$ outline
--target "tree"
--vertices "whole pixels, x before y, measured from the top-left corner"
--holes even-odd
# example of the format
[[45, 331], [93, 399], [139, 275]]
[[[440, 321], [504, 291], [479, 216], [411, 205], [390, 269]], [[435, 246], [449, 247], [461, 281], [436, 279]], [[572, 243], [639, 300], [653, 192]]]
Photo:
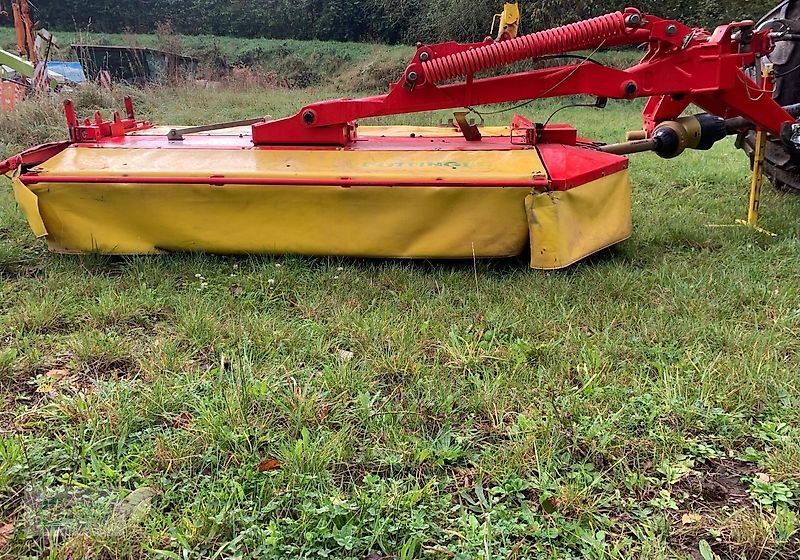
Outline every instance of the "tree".
[[[493, 14], [502, 11], [502, 0], [263, 0], [256, 2], [249, 0], [119, 0], [115, 2], [104, 0], [36, 0], [36, 16], [43, 25], [52, 29], [153, 32], [158, 22], [170, 21], [177, 31], [185, 33], [208, 33], [246, 37], [261, 37], [336, 40], [378, 40], [388, 42], [405, 42], [451, 40], [479, 40], [488, 34]], [[680, 20], [691, 25], [713, 27], [720, 23], [746, 18], [758, 18], [776, 4], [776, 0], [633, 0], [643, 11]], [[523, 0], [520, 5], [523, 14], [522, 31], [529, 32], [620, 9], [622, 3], [609, 0]]]

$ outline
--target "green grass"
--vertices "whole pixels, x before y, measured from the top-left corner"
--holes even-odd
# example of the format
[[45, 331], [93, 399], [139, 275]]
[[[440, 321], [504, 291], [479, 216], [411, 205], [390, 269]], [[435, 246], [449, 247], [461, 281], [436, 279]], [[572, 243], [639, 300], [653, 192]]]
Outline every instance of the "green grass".
[[[689, 153], [671, 162], [643, 154], [632, 159], [635, 228], [632, 239], [562, 272], [535, 272], [518, 261], [418, 262], [272, 256], [224, 257], [201, 255], [118, 258], [51, 256], [30, 233], [7, 187], [0, 191], [0, 518], [12, 531], [0, 555], [58, 558], [520, 558], [698, 558], [705, 547], [724, 558], [797, 558], [800, 466], [800, 258], [800, 197], [765, 190], [762, 226], [779, 234], [774, 239], [743, 229], [706, 227], [744, 216], [748, 176], [747, 161], [727, 141], [707, 153]], [[186, 124], [292, 112], [302, 103], [346, 92], [329, 86], [300, 91], [254, 87], [207, 89], [188, 86], [135, 92], [140, 113], [159, 122]], [[556, 119], [576, 123], [584, 136], [614, 141], [639, 124], [640, 104], [612, 103], [607, 110], [567, 109]], [[32, 141], [63, 135], [53, 106], [28, 104], [0, 120], [6, 152]], [[87, 89], [77, 94], [81, 112], [120, 102]], [[558, 104], [554, 100], [526, 107], [525, 114], [542, 121]], [[436, 123], [444, 113], [385, 121]], [[63, 527], [59, 534], [42, 530], [48, 519]]]
[[[73, 44], [117, 45], [155, 48], [197, 57], [200, 63], [200, 75], [205, 78], [241, 80], [243, 73], [247, 79], [254, 77], [242, 69], [255, 69], [262, 80], [270, 80], [275, 84], [287, 83], [294, 87], [306, 87], [325, 83], [331, 75], [338, 75], [337, 87], [346, 91], [353, 90], [355, 85], [368, 88], [385, 87], [389, 80], [401, 73], [413, 53], [413, 47], [378, 45], [363, 43], [347, 43], [267, 39], [244, 39], [205, 35], [181, 36], [172, 33], [167, 29], [157, 34], [110, 34], [79, 31], [56, 33], [60, 48], [51, 55], [52, 60], [78, 60], [76, 53], [69, 46]], [[0, 27], [0, 48], [16, 51], [13, 29]]]
[[[122, 45], [169, 49], [183, 54], [199, 56], [216, 49], [218, 53], [231, 59], [231, 62], [245, 61], [259, 51], [265, 51], [283, 46], [288, 47], [300, 56], [311, 56], [320, 51], [339, 52], [346, 51], [356, 58], [365, 57], [374, 52], [378, 45], [352, 42], [346, 43], [319, 41], [303, 41], [287, 39], [247, 39], [232, 37], [205, 35], [177, 35], [165, 29], [160, 33], [147, 34], [99, 33], [84, 31], [58, 31], [55, 35], [60, 48], [53, 53], [53, 59], [65, 59], [76, 60], [70, 48], [71, 44], [80, 43], [106, 45]], [[15, 51], [15, 39], [13, 27], [0, 27], [0, 47]], [[379, 45], [382, 52], [412, 52], [413, 48], [406, 46]]]
[[[297, 88], [326, 85], [339, 92], [359, 92], [384, 89], [389, 82], [398, 79], [414, 52], [413, 47], [402, 45], [391, 46], [365, 43], [309, 41], [266, 39], [248, 39], [203, 35], [186, 36], [176, 35], [167, 28], [156, 34], [113, 34], [78, 31], [56, 33], [61, 48], [52, 54], [52, 60], [77, 60], [77, 54], [70, 49], [71, 44], [117, 45], [156, 48], [196, 57], [199, 61], [199, 73], [202, 78], [238, 83], [254, 81], [261, 84], [290, 86]], [[596, 58], [613, 65], [630, 64], [642, 55], [635, 50], [613, 51], [594, 53]], [[13, 29], [0, 27], [0, 48], [16, 51]], [[532, 66], [522, 61], [515, 66], [517, 70]]]

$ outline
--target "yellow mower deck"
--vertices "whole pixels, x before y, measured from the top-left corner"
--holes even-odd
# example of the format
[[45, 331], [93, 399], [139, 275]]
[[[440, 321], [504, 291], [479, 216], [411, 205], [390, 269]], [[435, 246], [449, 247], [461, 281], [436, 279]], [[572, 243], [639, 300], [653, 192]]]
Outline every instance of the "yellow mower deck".
[[[514, 143], [509, 128], [484, 128], [482, 142], [468, 142], [455, 130], [431, 127], [361, 127], [353, 148], [253, 148], [245, 129], [188, 136], [182, 142], [166, 142], [166, 128], [156, 128], [93, 144], [73, 144], [14, 181], [15, 194], [36, 235], [46, 237], [52, 251], [139, 254], [180, 251], [431, 258], [507, 257], [522, 254], [530, 245], [532, 267], [559, 268], [630, 236], [630, 194], [625, 159], [577, 147], [556, 146], [564, 153]], [[568, 169], [570, 152], [578, 164], [582, 157], [603, 158], [605, 167], [581, 183], [549, 193], [553, 180], [547, 164]]]

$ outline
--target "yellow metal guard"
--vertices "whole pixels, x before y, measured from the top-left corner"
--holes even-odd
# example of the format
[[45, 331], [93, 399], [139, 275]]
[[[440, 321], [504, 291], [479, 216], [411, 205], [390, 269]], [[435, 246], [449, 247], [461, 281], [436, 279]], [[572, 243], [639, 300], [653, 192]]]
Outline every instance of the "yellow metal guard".
[[589, 255], [629, 238], [632, 230], [631, 207], [631, 188], [627, 171], [622, 171], [566, 191], [556, 191], [533, 193], [526, 198], [525, 203], [530, 234], [531, 268], [549, 270], [564, 268]]
[[749, 196], [747, 220], [736, 220], [736, 224], [747, 226], [761, 233], [774, 237], [778, 236], [758, 225], [760, 201], [764, 175], [764, 165], [766, 153], [767, 137], [766, 131], [759, 129], [756, 134], [752, 170], [751, 182]]

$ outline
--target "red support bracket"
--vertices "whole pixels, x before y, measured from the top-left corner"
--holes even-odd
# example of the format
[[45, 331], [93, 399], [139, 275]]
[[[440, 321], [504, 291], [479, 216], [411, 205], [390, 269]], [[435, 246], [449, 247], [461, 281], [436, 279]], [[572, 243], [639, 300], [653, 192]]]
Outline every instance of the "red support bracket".
[[124, 102], [126, 118], [122, 119], [118, 111], [114, 111], [111, 120], [104, 120], [99, 110], [95, 111], [93, 121], [87, 118], [80, 122], [77, 116], [73, 102], [68, 99], [64, 101], [65, 115], [69, 132], [70, 140], [77, 143], [84, 142], [95, 142], [103, 138], [112, 137], [123, 137], [127, 132], [147, 129], [153, 126], [150, 122], [136, 119], [131, 97], [125, 96]]
[[0, 162], [0, 174], [4, 175], [19, 168], [25, 169], [36, 166], [50, 159], [65, 149], [70, 145], [71, 141], [63, 141], [39, 145], [20, 153]]

